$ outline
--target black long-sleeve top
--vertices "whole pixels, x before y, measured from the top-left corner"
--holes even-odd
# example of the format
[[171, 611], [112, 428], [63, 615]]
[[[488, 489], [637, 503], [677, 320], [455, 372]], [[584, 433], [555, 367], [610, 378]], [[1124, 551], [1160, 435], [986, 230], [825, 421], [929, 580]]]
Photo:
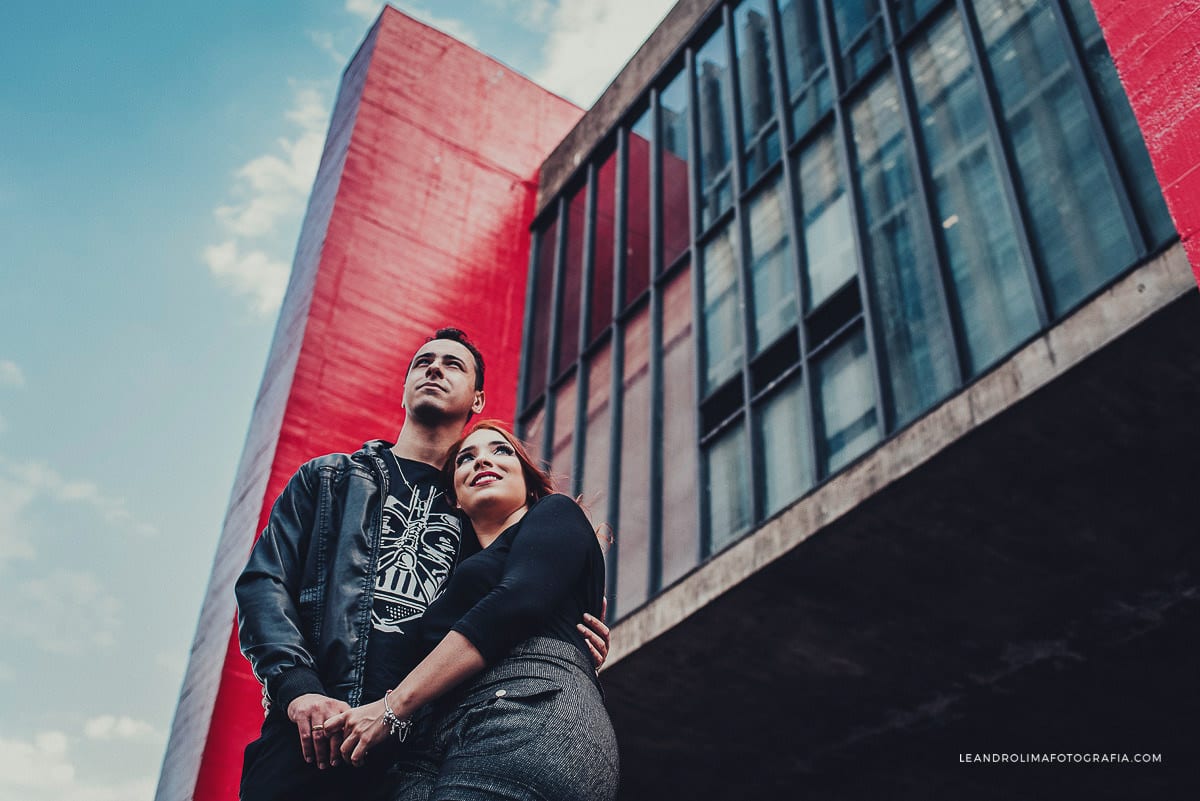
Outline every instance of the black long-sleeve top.
[[488, 547], [462, 561], [449, 579], [441, 596], [428, 606], [422, 621], [422, 636], [429, 651], [451, 630], [461, 633], [478, 649], [489, 665], [502, 660], [514, 646], [533, 635], [547, 636], [575, 644], [587, 658], [591, 658], [584, 639], [576, 628], [587, 611], [599, 617], [604, 591], [604, 559], [595, 533], [580, 507], [569, 496], [555, 494], [539, 499], [522, 519], [502, 532]]

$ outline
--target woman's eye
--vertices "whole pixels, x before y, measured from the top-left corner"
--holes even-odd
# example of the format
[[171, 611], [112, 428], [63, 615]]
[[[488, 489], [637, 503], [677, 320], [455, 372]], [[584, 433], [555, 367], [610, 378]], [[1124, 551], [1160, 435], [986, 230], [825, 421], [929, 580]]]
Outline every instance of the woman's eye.
[[455, 461], [456, 466], [460, 466], [464, 464], [471, 459], [471, 455], [464, 453], [458, 456]]
[[505, 455], [509, 456], [514, 455], [514, 451], [511, 447], [504, 445], [500, 445], [495, 448], [495, 453], [501, 455]]

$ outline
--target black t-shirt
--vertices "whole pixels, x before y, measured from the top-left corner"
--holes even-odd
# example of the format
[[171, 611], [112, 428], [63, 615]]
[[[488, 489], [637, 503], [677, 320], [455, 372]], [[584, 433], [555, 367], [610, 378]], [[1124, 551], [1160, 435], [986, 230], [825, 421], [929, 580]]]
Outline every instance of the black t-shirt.
[[543, 635], [575, 644], [590, 661], [590, 653], [577, 627], [586, 611], [599, 616], [604, 592], [604, 559], [595, 533], [580, 507], [569, 496], [554, 494], [539, 500], [520, 521], [506, 529], [486, 548], [462, 560], [441, 596], [427, 608], [421, 627], [427, 653], [451, 630], [461, 633], [480, 651], [489, 665], [502, 660], [513, 647], [530, 636]]
[[460, 519], [446, 499], [439, 471], [430, 465], [406, 459], [398, 459], [390, 450], [383, 456], [388, 472], [388, 490], [383, 507], [383, 517], [363, 684], [363, 702], [374, 701], [397, 684], [425, 655], [420, 639], [420, 622], [428, 607], [442, 591], [458, 560], [478, 550], [478, 544], [472, 536], [464, 544]]

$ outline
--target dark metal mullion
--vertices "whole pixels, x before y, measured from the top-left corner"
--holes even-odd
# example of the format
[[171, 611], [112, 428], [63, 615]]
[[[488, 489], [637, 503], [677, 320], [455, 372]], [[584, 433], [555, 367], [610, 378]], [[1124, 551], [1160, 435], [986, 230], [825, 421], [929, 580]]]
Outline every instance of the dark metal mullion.
[[1032, 292], [1040, 330], [1048, 325], [1050, 317], [1047, 304], [1047, 283], [1038, 267], [1038, 258], [1032, 246], [1032, 234], [1028, 211], [1022, 201], [1016, 182], [1018, 170], [1014, 154], [1006, 141], [998, 96], [973, 6], [964, 0], [957, 0], [957, 9], [964, 26], [969, 53], [977, 78], [985, 110], [986, 125], [993, 150], [999, 162], [997, 166], [1003, 193], [1013, 219], [1018, 247], [1024, 262], [1024, 268]]
[[[700, 192], [698, 146], [698, 95], [695, 77], [695, 51], [690, 47], [685, 50], [684, 72], [688, 99], [688, 113], [687, 136], [689, 160], [688, 164], [690, 233], [689, 246], [691, 253], [691, 275], [693, 310], [693, 336], [695, 373], [696, 423], [696, 450], [699, 485], [703, 491], [696, 493], [697, 519], [700, 524], [700, 560], [711, 554], [712, 532], [704, 502], [709, 486], [709, 475], [705, 451], [701, 444], [704, 433], [703, 416], [700, 412], [699, 403], [704, 394], [707, 367], [706, 348], [707, 332], [704, 323], [703, 271], [708, 266], [702, 262], [697, 241], [700, 218]], [[658, 113], [654, 123], [658, 124]]]
[[[949, 256], [943, 239], [937, 235], [934, 226], [938, 217], [933, 183], [922, 152], [923, 148], [916, 109], [915, 93], [902, 54], [894, 47], [888, 49], [901, 107], [901, 119], [905, 129], [905, 142], [915, 179], [919, 205], [924, 223], [927, 242], [931, 246], [943, 323], [947, 329], [955, 356], [954, 389], [962, 386], [966, 376], [970, 375], [970, 357], [966, 347], [965, 322], [958, 312], [959, 304], [953, 301], [957, 297], [949, 264]], [[886, 35], [889, 41], [894, 40], [893, 5], [886, 3], [882, 15]]]
[[1116, 192], [1118, 204], [1136, 250], [1139, 255], [1147, 253], [1150, 247], [1139, 216], [1133, 205], [1125, 172], [1113, 147], [1109, 129], [1097, 98], [1098, 92], [1082, 59], [1081, 53], [1082, 45], [1068, 20], [1072, 20], [1062, 0], [1050, 0], [1051, 9], [1056, 19], [1058, 29], [1070, 64], [1076, 75], [1076, 82], [1086, 88], [1081, 93], [1084, 105], [1087, 110], [1103, 161]]
[[568, 223], [567, 216], [567, 201], [564, 193], [557, 199], [557, 208], [558, 224], [556, 228], [555, 259], [552, 288], [552, 307], [548, 361], [546, 367], [546, 388], [544, 399], [543, 431], [541, 453], [537, 455], [544, 463], [549, 464], [552, 451], [554, 428], [554, 395], [552, 388], [561, 335], [561, 319], [564, 291], [565, 255]]
[[[852, 158], [851, 134], [845, 102], [845, 80], [841, 70], [840, 59], [836, 48], [830, 0], [821, 0], [819, 8], [823, 41], [835, 97], [833, 105], [836, 147], [846, 191], [850, 199], [849, 209], [855, 238], [854, 247], [858, 268], [856, 272], [862, 307], [867, 346], [873, 369], [876, 406], [883, 433], [893, 429], [890, 384], [884, 383], [886, 374], [883, 358], [882, 336], [875, 324], [878, 311], [867, 274], [868, 270], [875, 269], [867, 258], [866, 243], [870, 235], [862, 214], [863, 202], [855, 177], [856, 157]], [[815, 467], [818, 481], [825, 476], [822, 461], [819, 457]], [[811, 377], [813, 403], [817, 404], [815, 375]], [[819, 450], [823, 452], [825, 448], [823, 442]]]
[[[619, 319], [624, 293], [626, 262], [625, 231], [628, 219], [627, 206], [628, 195], [627, 164], [629, 153], [627, 128], [619, 128], [617, 138], [617, 171], [614, 190], [615, 204], [614, 221], [613, 288], [611, 313], [613, 317], [611, 340], [610, 383], [610, 428], [608, 474], [607, 519], [614, 528], [619, 521], [621, 488], [620, 484], [621, 474], [620, 465], [623, 416], [624, 335], [628, 323]], [[610, 621], [615, 619], [621, 612], [617, 599], [619, 550], [619, 535], [610, 545], [606, 579]]]
[[523, 344], [520, 363], [517, 390], [517, 401], [518, 419], [514, 421], [517, 425], [515, 430], [520, 437], [524, 437], [524, 424], [521, 417], [526, 411], [526, 407], [529, 402], [529, 380], [530, 364], [535, 346], [531, 334], [534, 317], [535, 295], [538, 276], [543, 267], [537, 263], [537, 256], [540, 250], [540, 244], [545, 233], [542, 229], [531, 241], [523, 325]]
[[594, 160], [589, 164], [587, 171], [583, 249], [583, 260], [580, 293], [579, 347], [578, 366], [576, 370], [576, 398], [575, 423], [572, 433], [572, 453], [571, 494], [578, 497], [582, 491], [582, 478], [585, 455], [587, 399], [589, 372], [583, 355], [590, 331], [592, 285], [594, 277], [594, 248], [597, 213], [597, 170]]
[[738, 153], [732, 164], [733, 193], [735, 214], [731, 224], [736, 227], [738, 243], [735, 253], [737, 260], [737, 288], [742, 301], [739, 305], [741, 312], [743, 336], [742, 379], [742, 406], [745, 412], [743, 423], [746, 446], [749, 450], [750, 521], [751, 525], [760, 520], [764, 494], [758, 480], [762, 472], [754, 436], [752, 414], [747, 403], [752, 391], [750, 356], [757, 344], [754, 323], [756, 318], [748, 254], [750, 246], [748, 215], [744, 211], [745, 164], [741, 152], [744, 135], [741, 124], [739, 66], [737, 55], [732, 10], [726, 5], [723, 10], [724, 37], [730, 64], [729, 76], [724, 94], [727, 108], [726, 120], [731, 126]]
[[[816, 481], [816, 443], [813, 422], [815, 410], [812, 395], [812, 383], [807, 361], [808, 344], [804, 321], [804, 289], [807, 278], [804, 267], [808, 257], [802, 239], [803, 233], [799, 221], [802, 208], [799, 183], [797, 179], [793, 158], [798, 158], [800, 150], [795, 157], [786, 147], [782, 149], [782, 180], [786, 207], [788, 211], [787, 230], [793, 244], [791, 266], [794, 271], [795, 282], [796, 334], [799, 345], [799, 374], [804, 386], [801, 396], [801, 413], [808, 424], [804, 426], [806, 434], [803, 446], [807, 448], [808, 462], [814, 472], [809, 477], [810, 483]], [[768, 3], [771, 34], [771, 52], [774, 80], [773, 90], [778, 101], [777, 122], [782, 142], [790, 142], [792, 138], [790, 104], [787, 104], [787, 87], [784, 67], [782, 23], [776, 2]]]
[[649, 519], [649, 542], [648, 599], [653, 597], [662, 589], [663, 553], [663, 478], [664, 398], [663, 339], [662, 335], [663, 315], [662, 283], [658, 280], [664, 271], [661, 230], [661, 186], [652, 177], [661, 173], [661, 154], [658, 145], [661, 140], [661, 130], [658, 121], [658, 92], [652, 88], [650, 95], [650, 142], [649, 150], [651, 179], [650, 184], [650, 234], [648, 243], [650, 252], [650, 338], [649, 342], [651, 415], [649, 433], [650, 471], [648, 515]]

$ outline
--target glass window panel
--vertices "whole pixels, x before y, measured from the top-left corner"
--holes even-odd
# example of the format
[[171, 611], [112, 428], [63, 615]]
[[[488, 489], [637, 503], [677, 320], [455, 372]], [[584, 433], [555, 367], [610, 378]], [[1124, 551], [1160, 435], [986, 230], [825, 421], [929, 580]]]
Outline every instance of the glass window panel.
[[[662, 165], [661, 185], [662, 213], [663, 265], [670, 265], [688, 249], [691, 237], [689, 203], [689, 171], [688, 132], [689, 105], [687, 75], [681, 71], [660, 95], [660, 105], [662, 144], [660, 149]], [[648, 132], [643, 135], [648, 138]]]
[[550, 311], [552, 307], [553, 277], [557, 236], [557, 217], [538, 235], [537, 256], [534, 272], [533, 312], [527, 341], [531, 343], [527, 373], [527, 403], [537, 399], [545, 390], [548, 359]]
[[748, 186], [780, 157], [780, 143], [777, 124], [775, 120], [774, 84], [770, 50], [770, 28], [768, 0], [744, 0], [734, 12], [734, 25], [736, 56], [738, 63], [742, 129], [745, 143], [743, 152]]
[[1039, 325], [1029, 269], [1018, 246], [1012, 214], [1000, 184], [998, 169], [985, 124], [985, 110], [959, 19], [953, 14], [942, 19], [916, 40], [910, 55], [910, 66], [940, 225], [934, 227], [941, 236], [962, 317], [971, 372], [979, 373], [1036, 331]]
[[893, 407], [897, 426], [907, 423], [952, 389], [955, 382], [955, 354], [940, 298], [940, 286], [928, 231], [923, 220], [905, 144], [903, 122], [895, 85], [890, 76], [883, 76], [851, 111], [859, 170], [858, 179], [868, 237], [867, 249], [872, 269], [869, 273], [879, 315]]
[[730, 134], [726, 110], [727, 87], [729, 72], [729, 63], [724, 28], [719, 28], [699, 51], [695, 58], [699, 120], [701, 228], [707, 228], [733, 201]]
[[651, 408], [649, 373], [649, 309], [646, 305], [626, 325], [624, 335], [624, 356], [621, 447], [620, 452], [620, 492], [619, 517], [615, 533], [618, 556], [617, 583], [617, 605], [621, 614], [626, 614], [642, 604], [648, 598], [649, 572], [650, 414]]
[[1120, 80], [1089, 0], [1067, 0], [1084, 45], [1086, 66], [1100, 92], [1100, 103], [1116, 137], [1114, 145], [1128, 174], [1135, 202], [1140, 208], [1147, 226], [1151, 248], [1164, 243], [1175, 235], [1175, 229], [1165, 203], [1147, 151], [1142, 133]]
[[779, 6], [784, 54], [783, 58], [792, 120], [792, 136], [798, 138], [808, 131], [831, 106], [833, 93], [828, 71], [825, 47], [820, 28], [819, 0], [779, 0]]
[[1134, 261], [1134, 248], [1122, 216], [1114, 188], [1081, 94], [1081, 88], [1068, 60], [1051, 5], [1037, 0], [974, 0], [1028, 207], [1035, 247], [1048, 277], [1049, 304], [1055, 315], [1062, 314]]
[[834, 15], [843, 67], [848, 85], [860, 78], [885, 56], [885, 34], [879, 0], [836, 0], [833, 4]]
[[798, 176], [805, 254], [805, 309], [810, 311], [856, 276], [857, 264], [849, 202], [840, 170], [833, 133], [827, 132], [811, 143], [800, 155]]
[[818, 362], [814, 372], [819, 398], [821, 429], [823, 433], [823, 466], [825, 475], [831, 475], [878, 442], [881, 433], [879, 419], [875, 406], [874, 383], [865, 338], [861, 330], [844, 344], [838, 347]]
[[611, 154], [596, 171], [596, 204], [592, 279], [588, 341], [594, 340], [612, 320], [614, 245], [616, 154]]
[[572, 493], [573, 459], [573, 443], [575, 426], [576, 388], [576, 376], [573, 375], [554, 392], [554, 435], [552, 441], [550, 462], [551, 470], [557, 486], [563, 492]]
[[693, 314], [690, 270], [685, 268], [663, 289], [663, 369], [662, 516], [662, 582], [664, 586], [676, 580], [697, 564], [700, 556], [700, 543], [697, 509], [698, 468], [697, 463], [697, 407], [692, 327]]
[[740, 421], [735, 423], [711, 442], [705, 453], [708, 480], [704, 495], [711, 536], [712, 552], [717, 552], [737, 539], [751, 524], [751, 508], [748, 464], [749, 458], [744, 427]]
[[523, 430], [523, 439], [531, 456], [537, 461], [539, 465], [543, 464], [542, 459], [542, 446], [544, 438], [545, 407], [541, 406], [526, 420]]
[[892, 0], [896, 11], [900, 29], [906, 31], [913, 27], [928, 11], [938, 4], [939, 0]]
[[611, 345], [606, 344], [589, 361], [587, 369], [587, 392], [583, 463], [583, 474], [581, 478], [582, 501], [594, 525], [612, 522], [607, 520], [607, 507], [609, 499], [609, 477], [611, 430]]
[[764, 498], [767, 515], [771, 515], [785, 507], [813, 485], [814, 477], [808, 447], [808, 419], [803, 395], [804, 389], [803, 380], [798, 376], [789, 381], [782, 389], [772, 394], [763, 405], [757, 419], [756, 431], [764, 463]]
[[586, 208], [586, 187], [582, 187], [570, 198], [567, 205], [566, 249], [561, 291], [562, 314], [559, 332], [559, 349], [554, 373], [558, 375], [577, 358], [579, 351], [579, 334], [581, 299], [582, 265]]
[[[632, 128], [628, 136], [626, 217], [627, 225], [625, 280], [623, 306], [628, 305], [649, 287], [651, 269], [650, 246], [651, 211], [651, 135], [650, 114], [646, 111]], [[686, 182], [683, 189], [686, 196]]]
[[787, 213], [782, 178], [778, 178], [754, 197], [747, 207], [750, 230], [750, 271], [754, 300], [755, 354], [760, 352], [795, 323], [797, 315], [796, 309], [795, 270], [791, 256], [790, 240], [787, 228]]
[[735, 225], [727, 225], [703, 250], [704, 332], [706, 366], [705, 373], [705, 393], [710, 391], [739, 370], [742, 353], [742, 337], [737, 280], [738, 261], [736, 256], [737, 240]]

